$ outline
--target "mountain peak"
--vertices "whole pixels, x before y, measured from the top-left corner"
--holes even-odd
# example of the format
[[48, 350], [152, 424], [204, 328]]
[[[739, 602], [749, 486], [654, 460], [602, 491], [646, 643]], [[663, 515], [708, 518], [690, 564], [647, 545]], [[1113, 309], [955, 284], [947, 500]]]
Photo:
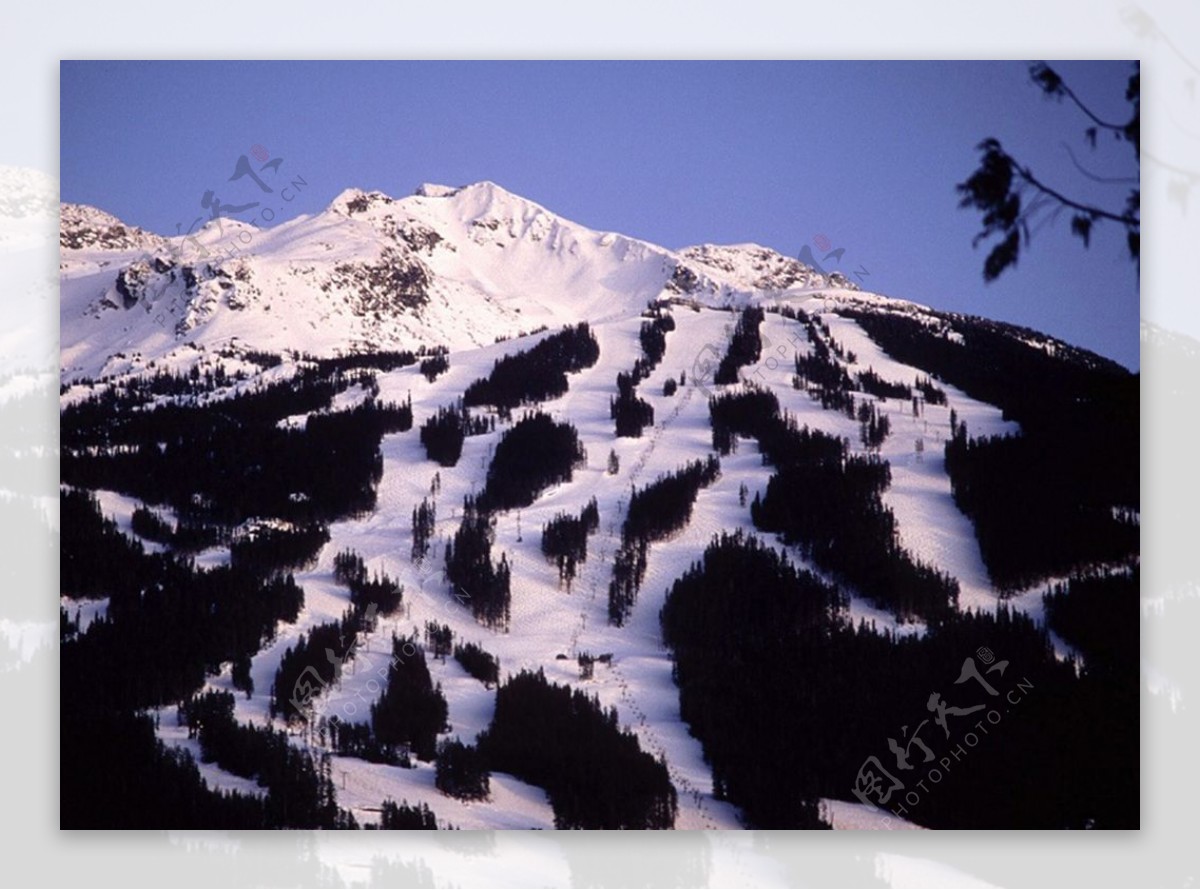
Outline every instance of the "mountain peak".
[[457, 187], [442, 185], [431, 183], [422, 183], [414, 192], [415, 196], [435, 198], [452, 197], [460, 191], [462, 187]]
[[[114, 345], [158, 359], [178, 349], [226, 343], [233, 336], [259, 350], [331, 355], [362, 349], [409, 349], [438, 345], [456, 349], [484, 346], [525, 331], [586, 320], [595, 323], [636, 316], [654, 299], [679, 297], [698, 305], [734, 307], [760, 300], [807, 299], [812, 291], [853, 287], [836, 272], [827, 275], [760, 245], [703, 245], [676, 251], [616, 233], [592, 230], [487, 180], [460, 186], [422, 184], [414, 195], [396, 198], [377, 190], [346, 188], [321, 213], [262, 230], [229, 218], [210, 223], [184, 241], [146, 233], [96, 208], [63, 204], [61, 238], [67, 254], [62, 276], [63, 355], [75, 375], [101, 374]], [[118, 251], [143, 253], [139, 258], [99, 254]]]
[[426, 182], [421, 184], [415, 191], [416, 196], [438, 198], [453, 197], [463, 193], [473, 193], [504, 194], [516, 198], [521, 197], [490, 180], [481, 180], [472, 183], [456, 186], [452, 186]]
[[707, 272], [715, 271], [725, 279], [741, 287], [756, 291], [779, 291], [794, 287], [811, 286], [818, 279], [821, 284], [855, 291], [858, 287], [837, 270], [827, 272], [815, 269], [797, 259], [784, 255], [773, 249], [754, 243], [740, 243], [727, 245], [705, 244], [684, 248], [677, 253], [688, 263], [704, 267]]
[[67, 203], [60, 203], [60, 246], [64, 249], [97, 249], [118, 250], [141, 249], [161, 249], [165, 242], [164, 238], [135, 226], [129, 226], [113, 215], [90, 205]]
[[378, 190], [367, 191], [359, 188], [352, 187], [344, 190], [335, 197], [328, 207], [329, 211], [346, 216], [351, 216], [362, 213], [374, 207], [395, 204], [395, 199]]

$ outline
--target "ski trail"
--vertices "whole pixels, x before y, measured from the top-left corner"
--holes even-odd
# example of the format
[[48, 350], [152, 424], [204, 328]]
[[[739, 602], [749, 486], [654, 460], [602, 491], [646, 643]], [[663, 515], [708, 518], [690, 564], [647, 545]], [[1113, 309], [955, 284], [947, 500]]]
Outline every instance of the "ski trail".
[[633, 688], [623, 674], [619, 663], [614, 661], [610, 668], [617, 681], [621, 700], [628, 714], [636, 718], [636, 723], [630, 721], [627, 727], [638, 736], [641, 747], [665, 763], [673, 785], [677, 793], [679, 809], [677, 821], [690, 809], [694, 811], [693, 818], [699, 820], [702, 830], [717, 830], [721, 828], [712, 815], [706, 799], [712, 795], [703, 791], [690, 781], [667, 756], [667, 747], [662, 741], [632, 692]]
[[[642, 749], [664, 762], [678, 798], [679, 811], [677, 821], [686, 818], [690, 826], [715, 831], [721, 827], [712, 814], [707, 799], [710, 795], [695, 785], [668, 757], [668, 747], [656, 732], [636, 694], [635, 688], [623, 674], [619, 659], [614, 658], [608, 666], [618, 690], [620, 703], [618, 710], [625, 715], [627, 728], [637, 736]], [[597, 596], [610, 574], [608, 557], [619, 548], [619, 522], [628, 510], [627, 496], [622, 496], [617, 503], [617, 517], [607, 523], [600, 539], [596, 544], [596, 558], [587, 560], [581, 573], [587, 593], [570, 636], [570, 654], [577, 659], [580, 653], [579, 640], [587, 628], [588, 615], [600, 612], [607, 618], [607, 606], [597, 609]], [[630, 469], [628, 480], [629, 486], [635, 486], [667, 429], [685, 410], [693, 397], [697, 387], [689, 387], [669, 414], [657, 422], [645, 446]]]
[[[626, 497], [622, 495], [617, 503], [618, 516], [607, 527], [599, 547], [599, 560], [588, 558], [580, 575], [586, 575], [587, 599], [581, 606], [578, 622], [574, 626], [571, 634], [569, 652], [574, 656], [578, 656], [578, 640], [586, 628], [588, 614], [595, 602], [604, 572], [603, 567], [608, 566], [608, 557], [619, 549], [617, 523], [627, 511]], [[690, 401], [695, 391], [695, 387], [689, 387], [670, 414], [656, 424], [647, 444], [640, 453], [632, 468], [628, 478], [629, 486], [635, 486], [667, 427], [679, 416]]]

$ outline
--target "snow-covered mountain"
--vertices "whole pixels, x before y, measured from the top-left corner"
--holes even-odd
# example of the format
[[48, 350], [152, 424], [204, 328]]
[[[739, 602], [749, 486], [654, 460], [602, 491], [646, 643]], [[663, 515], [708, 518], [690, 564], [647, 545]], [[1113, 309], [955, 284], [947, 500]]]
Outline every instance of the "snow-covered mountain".
[[128, 225], [96, 208], [64, 204], [61, 211], [62, 361], [65, 376], [100, 376], [115, 352], [160, 359], [186, 343], [215, 347], [235, 342], [248, 348], [330, 355], [366, 350], [442, 345], [458, 350], [539, 328], [583, 320], [598, 323], [639, 314], [649, 301], [662, 296], [684, 297], [704, 306], [739, 306], [756, 299], [820, 292], [852, 292], [856, 287], [837, 272], [824, 277], [804, 264], [757, 245], [699, 246], [676, 252], [616, 233], [593, 231], [486, 181], [460, 188], [425, 185], [403, 200], [349, 188], [321, 212], [263, 230], [228, 218], [211, 221], [193, 235], [165, 238]]
[[[989, 615], [997, 657], [1016, 657], [1010, 675], [1039, 669], [1036, 724], [1089, 699], [1068, 659], [1106, 651], [1092, 624], [1073, 640], [1056, 630], [1041, 593], [1082, 565], [1136, 586], [1136, 416], [1136, 377], [1098, 356], [1037, 332], [861, 291], [851, 282], [755, 244], [670, 249], [573, 223], [488, 181], [460, 188], [426, 185], [405, 199], [347, 189], [325, 211], [265, 230], [221, 219], [182, 239], [147, 233], [93, 207], [61, 206], [61, 358], [65, 483], [92, 490], [111, 529], [83, 528], [79, 537], [100, 536], [89, 556], [101, 570], [117, 533], [157, 553], [190, 521], [214, 533], [205, 545], [188, 544], [200, 571], [232, 563], [232, 548], [315, 494], [329, 498], [348, 477], [347, 459], [320, 423], [376, 402], [409, 409], [408, 423], [379, 434], [369, 510], [334, 510], [314, 558], [295, 569], [304, 605], [237, 665], [222, 657], [204, 665], [203, 690], [236, 693], [233, 716], [241, 726], [286, 726], [273, 706], [271, 688], [297, 641], [343, 616], [353, 599], [335, 560], [347, 551], [403, 587], [403, 606], [380, 619], [348, 671], [322, 692], [326, 712], [361, 724], [379, 699], [391, 641], [434, 623], [497, 657], [504, 678], [527, 670], [595, 696], [666, 770], [678, 798], [677, 828], [779, 827], [746, 818], [754, 792], [729, 792], [714, 776], [713, 744], [684, 713], [676, 655], [665, 643], [661, 617], [668, 592], [724, 533], [757, 536], [803, 568], [842, 586], [837, 621], [873, 623], [892, 645], [914, 636], [936, 648], [939, 622], [886, 603], [889, 589], [863, 590], [764, 518], [760, 507], [789, 480], [762, 427], [722, 450], [711, 396], [766, 395], [776, 402], [774, 435], [795, 443], [813, 433], [841, 452], [788, 493], [800, 505], [850, 463], [887, 478], [862, 501], [861, 526], [885, 512], [892, 518], [872, 546], [922, 567], [913, 587], [939, 572], [957, 592], [950, 610], [966, 624]], [[422, 434], [503, 360], [534, 349], [565, 326], [587, 321], [596, 352], [570, 369], [567, 388], [515, 401], [574, 429], [583, 454], [568, 476], [543, 487], [523, 507], [491, 509], [492, 556], [511, 570], [511, 627], [481, 622], [443, 572], [469, 501], [486, 489], [502, 442], [521, 422], [495, 397], [468, 402], [476, 423], [451, 461], [436, 459]], [[442, 793], [435, 764], [421, 760], [408, 769], [339, 751], [332, 756], [338, 803], [363, 823], [376, 822], [384, 799], [428, 805], [439, 822], [465, 828], [554, 827], [558, 813], [539, 784], [495, 770], [489, 798], [465, 800]], [[640, 591], [622, 621], [611, 620], [613, 568], [625, 552], [631, 493], [719, 454], [719, 474], [695, 492], [684, 525], [646, 545]], [[448, 705], [446, 739], [475, 744], [495, 721], [497, 694], [453, 658], [429, 658], [429, 671]], [[600, 516], [572, 585], [543, 552], [541, 529], [590, 508]], [[837, 827], [899, 827], [853, 799], [855, 761], [822, 786], [823, 815]], [[118, 598], [63, 586], [69, 644], [117, 645], [124, 621], [98, 642], [90, 629]], [[352, 381], [306, 358], [403, 351], [445, 346], [445, 367], [425, 370], [416, 362], [365, 361]], [[201, 743], [175, 719], [176, 701], [146, 693], [137, 703], [156, 714], [157, 738], [204, 761]], [[198, 767], [207, 787], [264, 796], [256, 781], [211, 759]], [[615, 435], [616, 394], [624, 388], [649, 419], [634, 435]], [[257, 436], [293, 453], [281, 500], [270, 500], [274, 451], [255, 449]], [[959, 641], [937, 656], [936, 682], [949, 685], [976, 645]], [[838, 744], [887, 758], [889, 727]], [[220, 514], [206, 495], [245, 481], [247, 498]], [[426, 533], [430, 558], [417, 556], [417, 508], [437, 507]], [[1136, 698], [1115, 702], [1105, 691], [1095, 707], [1136, 720]], [[281, 410], [271, 387], [324, 394]], [[335, 748], [312, 729], [290, 738], [316, 755]], [[957, 815], [921, 810], [911, 822], [957, 826]], [[756, 347], [739, 358], [738, 331], [751, 326]], [[986, 492], [983, 507], [955, 496], [972, 487]], [[882, 705], [863, 699], [835, 706], [869, 713]], [[916, 697], [915, 724], [931, 689], [903, 689]], [[1031, 620], [1014, 631], [1006, 617], [1010, 609]], [[728, 361], [735, 374], [719, 383], [714, 370]], [[753, 746], [723, 764], [755, 761]], [[1098, 749], [1090, 738], [1064, 762]], [[952, 474], [946, 445], [960, 447]]]

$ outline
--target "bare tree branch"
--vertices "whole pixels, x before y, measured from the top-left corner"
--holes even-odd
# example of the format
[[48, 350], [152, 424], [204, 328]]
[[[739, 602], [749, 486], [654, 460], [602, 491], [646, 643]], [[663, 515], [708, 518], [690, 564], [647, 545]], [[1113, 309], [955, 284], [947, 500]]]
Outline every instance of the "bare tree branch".
[[1119, 214], [1090, 205], [1081, 203], [1067, 197], [1060, 192], [1046, 185], [1036, 178], [1028, 168], [1019, 164], [1010, 156], [1005, 153], [1005, 157], [1012, 163], [1013, 169], [1018, 175], [1032, 186], [1065, 206], [1097, 218], [1108, 219], [1126, 225], [1136, 225], [1138, 221], [1136, 217], [1127, 212]]
[[1093, 173], [1084, 167], [1078, 160], [1070, 146], [1065, 141], [1060, 143], [1066, 151], [1077, 170], [1086, 177], [1096, 182], [1106, 184], [1138, 184], [1140, 181], [1138, 177], [1104, 177]]

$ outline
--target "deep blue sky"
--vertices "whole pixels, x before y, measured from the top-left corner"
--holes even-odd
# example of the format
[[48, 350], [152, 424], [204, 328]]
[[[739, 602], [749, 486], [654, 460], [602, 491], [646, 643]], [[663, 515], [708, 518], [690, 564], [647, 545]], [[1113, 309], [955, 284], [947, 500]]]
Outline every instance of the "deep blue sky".
[[[308, 185], [287, 208], [289, 215], [319, 211], [342, 189], [353, 186], [403, 196], [425, 181], [457, 185], [487, 178], [592, 228], [615, 230], [674, 248], [700, 243], [758, 242], [793, 256], [820, 234], [845, 251], [838, 269], [865, 272], [862, 287], [903, 298], [1029, 325], [1138, 368], [1138, 276], [1115, 229], [1097, 228], [1090, 251], [1067, 234], [1067, 216], [1038, 232], [1016, 269], [988, 286], [980, 275], [987, 248], [970, 247], [980, 222], [976, 212], [958, 209], [954, 186], [976, 169], [978, 141], [993, 135], [1043, 179], [1072, 194], [1120, 211], [1128, 186], [1090, 183], [1074, 169], [1063, 142], [1094, 172], [1107, 176], [1138, 175], [1129, 150], [1105, 142], [1093, 153], [1082, 139], [1087, 120], [1072, 106], [1048, 101], [1031, 85], [1025, 62], [875, 63], [780, 62], [676, 63], [63, 62], [61, 73], [61, 200], [96, 205], [133, 224], [170, 235], [205, 213], [200, 197], [211, 188], [225, 204], [254, 201], [262, 195], [248, 178], [228, 183], [237, 158], [259, 145], [281, 162], [280, 177], [302, 176]], [[1130, 68], [1126, 62], [1068, 62], [1055, 66], [1098, 114], [1123, 121], [1129, 111], [1122, 99]]]

